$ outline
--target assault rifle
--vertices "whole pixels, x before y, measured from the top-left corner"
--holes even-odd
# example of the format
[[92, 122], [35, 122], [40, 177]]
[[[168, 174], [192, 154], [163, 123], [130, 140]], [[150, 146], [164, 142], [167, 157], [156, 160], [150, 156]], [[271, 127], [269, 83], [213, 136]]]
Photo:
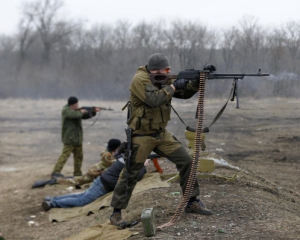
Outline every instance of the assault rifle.
[[97, 108], [100, 108], [102, 110], [107, 110], [112, 111], [113, 109], [109, 107], [109, 108], [102, 107], [98, 107], [92, 106], [94, 107], [89, 107], [83, 106], [83, 107], [75, 109], [76, 110], [80, 110], [84, 109], [88, 111], [89, 112], [95, 112], [96, 107]]
[[[128, 182], [130, 175], [130, 165], [132, 154], [132, 129], [127, 125], [126, 129], [125, 127], [126, 139], [127, 141], [124, 159], [125, 159], [126, 173], [126, 186], [125, 193], [126, 191], [126, 196], [128, 195], [129, 185], [128, 186], [129, 182]], [[128, 105], [127, 120], [129, 120], [130, 119], [132, 115], [132, 111], [131, 104], [129, 101], [127, 104]]]
[[[84, 109], [85, 110], [88, 112], [90, 118], [91, 118], [96, 115], [96, 108], [100, 108], [102, 110], [108, 110], [112, 111], [114, 109], [110, 108], [100, 107], [94, 107], [96, 106], [89, 107], [83, 106], [83, 107], [75, 109], [75, 111], [79, 111]], [[94, 122], [89, 126], [87, 127], [89, 127], [93, 126], [98, 119], [97, 117]], [[99, 118], [99, 115], [98, 116]]]

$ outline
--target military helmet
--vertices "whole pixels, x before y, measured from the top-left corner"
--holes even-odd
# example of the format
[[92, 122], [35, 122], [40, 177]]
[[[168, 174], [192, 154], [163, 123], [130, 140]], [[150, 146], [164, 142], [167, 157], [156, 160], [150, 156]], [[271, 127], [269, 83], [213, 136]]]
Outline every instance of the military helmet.
[[161, 53], [154, 53], [149, 57], [148, 62], [147, 69], [150, 70], [158, 70], [163, 69], [171, 66], [170, 65], [168, 58], [163, 54]]

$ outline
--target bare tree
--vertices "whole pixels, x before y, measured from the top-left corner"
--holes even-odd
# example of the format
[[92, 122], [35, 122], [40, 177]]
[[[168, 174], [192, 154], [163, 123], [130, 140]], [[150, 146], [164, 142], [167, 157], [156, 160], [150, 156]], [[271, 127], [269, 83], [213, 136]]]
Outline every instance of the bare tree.
[[126, 48], [130, 48], [131, 46], [129, 35], [131, 24], [129, 21], [123, 20], [124, 21], [118, 20], [120, 21], [117, 21], [115, 26], [113, 36], [115, 37], [113, 38], [115, 45], [115, 47], [119, 49], [123, 50]]
[[258, 26], [257, 21], [253, 16], [246, 16], [248, 15], [244, 16], [240, 22], [240, 29], [241, 27], [240, 33], [237, 40], [238, 48], [237, 47], [240, 64], [241, 69], [244, 71], [250, 69], [251, 69], [255, 66], [256, 66], [259, 61], [258, 56], [259, 58], [259, 53], [263, 46], [264, 42], [264, 36], [261, 31], [261, 27]]
[[285, 49], [283, 41], [283, 36], [281, 35], [281, 31], [275, 30], [274, 30], [272, 34], [271, 34], [266, 38], [267, 40], [267, 46], [269, 59], [268, 64], [272, 73], [275, 74], [279, 73], [284, 67], [282, 63], [284, 62]]
[[224, 30], [223, 33], [223, 37], [220, 47], [222, 51], [222, 55], [225, 65], [226, 71], [232, 71], [233, 69], [236, 57], [237, 37], [238, 39], [239, 31], [235, 28], [234, 27], [229, 30]]
[[19, 55], [20, 57], [17, 69], [17, 72], [19, 72], [23, 63], [26, 59], [28, 50], [35, 40], [36, 39], [36, 35], [32, 25], [33, 25], [33, 19], [30, 17], [26, 18], [22, 18], [19, 23], [19, 30], [17, 36], [17, 40], [19, 48]]
[[111, 58], [113, 53], [112, 49], [112, 45], [111, 41], [112, 37], [111, 30], [110, 26], [106, 25], [94, 25], [91, 30], [91, 31], [88, 32], [87, 37], [88, 43], [93, 50], [97, 60], [97, 64], [102, 64], [106, 65], [106, 66], [111, 64]]
[[13, 56], [12, 52], [13, 53], [16, 46], [16, 42], [14, 38], [9, 36], [4, 35], [0, 35], [0, 61], [8, 62], [8, 59]]
[[77, 25], [67, 23], [67, 22], [58, 19], [58, 12], [62, 7], [64, 3], [60, 0], [42, 0], [26, 4], [24, 8], [24, 15], [33, 20], [41, 39], [44, 48], [43, 59], [46, 64], [50, 64], [50, 54], [52, 49], [54, 45], [58, 42], [65, 36], [73, 32]]
[[177, 52], [179, 58], [180, 68], [192, 67], [200, 64], [203, 65], [204, 48], [206, 47], [209, 40], [207, 31], [206, 27], [196, 24], [189, 22], [176, 21], [171, 24], [171, 29], [167, 34], [170, 41], [170, 45], [173, 45]]
[[298, 68], [299, 64], [297, 61], [298, 52], [300, 47], [300, 23], [299, 23], [292, 21], [293, 22], [288, 22], [281, 30], [282, 41], [287, 48], [289, 52], [290, 58], [289, 68], [287, 70], [294, 72], [296, 71], [296, 68]]

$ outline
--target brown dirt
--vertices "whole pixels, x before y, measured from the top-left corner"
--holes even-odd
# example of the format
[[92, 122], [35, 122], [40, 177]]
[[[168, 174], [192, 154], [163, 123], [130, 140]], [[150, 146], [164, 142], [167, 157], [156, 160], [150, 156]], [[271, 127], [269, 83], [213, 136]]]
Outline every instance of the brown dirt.
[[[183, 214], [181, 219], [177, 224], [159, 231], [153, 239], [300, 239], [300, 183], [298, 179], [300, 164], [299, 154], [300, 134], [299, 124], [300, 114], [300, 100], [289, 99], [248, 100], [241, 98], [240, 109], [235, 109], [235, 103], [230, 103], [218, 122], [213, 126], [206, 138], [207, 151], [221, 156], [229, 163], [240, 168], [237, 180], [233, 181], [210, 180], [206, 179], [200, 181], [202, 201], [215, 213], [209, 217], [193, 214]], [[52, 169], [62, 149], [60, 138], [60, 111], [65, 102], [61, 100], [41, 100], [7, 99], [0, 102], [1, 113], [0, 138], [0, 229], [5, 239], [20, 239], [24, 240], [39, 239], [63, 239], [77, 234], [87, 227], [107, 221], [112, 209], [109, 207], [89, 216], [61, 223], [49, 223], [48, 216], [41, 207], [43, 197], [64, 194], [68, 191], [51, 187], [31, 189], [32, 182], [41, 179], [48, 179]], [[124, 133], [126, 114], [120, 110], [124, 103], [102, 102], [100, 106], [112, 107], [116, 111], [103, 111], [94, 125], [90, 127], [94, 119], [84, 121], [84, 160], [82, 168], [84, 172], [99, 159], [99, 153], [104, 150], [108, 139], [114, 137], [125, 141]], [[179, 182], [174, 182], [169, 189], [154, 189], [132, 198], [124, 217], [128, 220], [139, 220], [143, 208], [154, 207], [157, 225], [160, 225], [170, 220], [182, 196], [171, 194], [180, 191]], [[194, 127], [196, 122], [193, 118], [197, 99], [185, 101], [174, 101], [175, 108], [187, 124]], [[184, 136], [184, 126], [173, 113], [168, 129], [186, 146], [187, 142]], [[209, 124], [222, 106], [224, 102], [208, 99], [206, 106], [206, 125]], [[237, 170], [221, 167], [216, 167], [214, 174], [233, 176]], [[161, 158], [160, 162], [166, 173], [176, 171], [175, 167], [168, 161]], [[142, 226], [140, 222], [132, 229], [140, 233], [129, 239], [144, 239]], [[73, 162], [70, 158], [61, 173], [72, 176]], [[35, 215], [34, 221], [38, 222], [39, 226], [28, 227], [28, 221], [31, 215]], [[94, 105], [99, 102], [82, 100], [79, 105]], [[154, 170], [151, 165], [148, 170]]]

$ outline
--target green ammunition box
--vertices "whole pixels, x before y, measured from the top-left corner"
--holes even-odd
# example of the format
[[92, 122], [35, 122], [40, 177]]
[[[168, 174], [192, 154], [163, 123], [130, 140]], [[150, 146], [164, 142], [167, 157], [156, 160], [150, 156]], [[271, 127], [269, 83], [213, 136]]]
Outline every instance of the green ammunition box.
[[155, 236], [156, 232], [156, 227], [155, 218], [154, 209], [152, 208], [147, 208], [143, 210], [141, 216], [142, 224], [144, 229], [144, 233], [146, 237], [150, 237]]

